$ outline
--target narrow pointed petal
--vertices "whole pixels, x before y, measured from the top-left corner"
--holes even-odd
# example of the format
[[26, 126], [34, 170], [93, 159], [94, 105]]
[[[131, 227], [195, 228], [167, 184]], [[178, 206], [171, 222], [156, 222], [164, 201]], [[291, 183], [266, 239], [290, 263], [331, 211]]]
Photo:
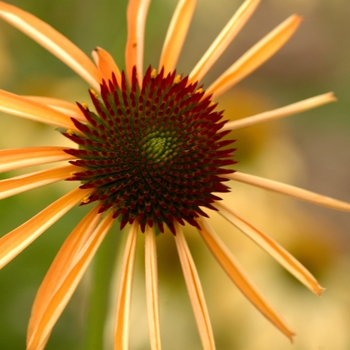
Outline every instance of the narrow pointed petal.
[[150, 338], [151, 350], [161, 350], [161, 345], [160, 330], [159, 321], [158, 288], [157, 256], [156, 251], [156, 240], [154, 229], [148, 226], [147, 225], [145, 233], [145, 268], [146, 290], [147, 309]]
[[197, 221], [200, 227], [199, 233], [215, 257], [232, 280], [242, 292], [261, 313], [292, 341], [292, 338], [294, 334], [287, 326], [281, 318], [260, 293], [253, 283], [242, 269], [236, 260], [206, 221], [202, 219], [198, 218]]
[[25, 191], [27, 191], [36, 188], [68, 178], [73, 171], [76, 171], [76, 166], [68, 165], [69, 166], [58, 167], [51, 169], [37, 172], [15, 177], [8, 179], [0, 181], [0, 199], [3, 199]]
[[166, 74], [175, 70], [177, 62], [189, 28], [197, 1], [198, 0], [180, 0], [176, 8], [169, 26], [164, 43], [161, 55], [159, 66], [159, 71], [164, 67], [165, 74]]
[[86, 242], [82, 247], [69, 268], [62, 281], [57, 285], [56, 289], [47, 302], [47, 306], [43, 311], [39, 318], [32, 318], [32, 326], [31, 324], [32, 333], [28, 334], [27, 343], [27, 350], [33, 350], [40, 349], [44, 347], [55, 324], [66, 306], [99, 247], [114, 221], [111, 211], [101, 222], [99, 226], [95, 229]]
[[310, 98], [288, 105], [277, 109], [265, 112], [252, 116], [226, 123], [222, 128], [221, 131], [231, 130], [235, 130], [259, 124], [264, 122], [286, 117], [292, 115], [300, 113], [323, 105], [337, 100], [333, 93], [330, 92]]
[[342, 211], [350, 211], [350, 203], [345, 202], [338, 200], [296, 187], [286, 184], [252, 175], [239, 172], [234, 172], [236, 173], [226, 175], [224, 176], [232, 180], [241, 182], [275, 192], [283, 194], [305, 201], [322, 206]]
[[39, 236], [74, 206], [80, 202], [83, 198], [89, 195], [93, 191], [87, 190], [75, 189], [51, 204], [39, 213], [17, 228], [0, 238], [0, 269], [2, 268], [14, 258]]
[[32, 101], [24, 97], [19, 96], [0, 89], [0, 111], [25, 118], [47, 124], [64, 128], [68, 128], [76, 130], [75, 126], [69, 117], [59, 111], [44, 105], [38, 102]]
[[236, 12], [231, 19], [223, 29], [219, 35], [215, 40], [189, 75], [189, 79], [191, 82], [200, 81], [206, 74], [226, 49], [252, 15], [260, 2], [260, 0], [246, 0]]
[[127, 350], [129, 347], [130, 314], [131, 305], [132, 286], [134, 270], [135, 256], [138, 228], [138, 224], [136, 221], [132, 224], [128, 233], [128, 237], [125, 249], [121, 271], [120, 281], [117, 305], [114, 339], [114, 350]]
[[255, 227], [229, 208], [220, 203], [215, 203], [214, 206], [218, 209], [220, 214], [250, 238], [276, 260], [293, 275], [302, 283], [313, 292], [320, 296], [324, 288], [320, 286], [314, 276], [298, 261], [289, 253], [275, 241]]
[[24, 168], [30, 166], [55, 162], [73, 159], [74, 157], [65, 153], [64, 150], [66, 148], [56, 147], [39, 147], [37, 148], [30, 148], [16, 149], [0, 150], [0, 173], [12, 170]]
[[99, 70], [101, 76], [104, 80], [108, 81], [112, 77], [112, 73], [114, 73], [118, 82], [122, 81], [121, 80], [121, 74], [119, 69], [113, 58], [108, 52], [103, 49], [99, 47], [96, 47], [92, 52], [92, 56]]
[[194, 313], [202, 344], [204, 350], [215, 350], [215, 344], [210, 320], [201, 284], [194, 262], [182, 231], [179, 225], [176, 222], [175, 227], [176, 231], [175, 240], [184, 276]]
[[28, 99], [39, 103], [45, 105], [58, 111], [62, 113], [71, 118], [71, 117], [77, 119], [81, 121], [86, 121], [86, 119], [76, 104], [63, 100], [55, 98], [46, 97], [38, 96], [23, 96]]
[[100, 76], [96, 68], [90, 59], [75, 45], [60, 33], [44, 22], [31, 14], [16, 7], [0, 1], [0, 17], [27, 35], [57, 57], [79, 75], [94, 88], [98, 89], [99, 87]]
[[294, 15], [283, 22], [249, 50], [227, 70], [207, 89], [206, 94], [211, 95], [212, 94], [214, 99], [226, 91], [259, 67], [280, 49], [290, 38], [294, 33], [300, 24], [301, 20], [301, 17]]
[[143, 65], [144, 43], [145, 26], [149, 4], [150, 4], [150, 0], [130, 0], [128, 4], [127, 14], [127, 18], [128, 34], [126, 46], [126, 72], [130, 82], [131, 80], [133, 67], [136, 66], [136, 70], [138, 79], [140, 87], [143, 76]]

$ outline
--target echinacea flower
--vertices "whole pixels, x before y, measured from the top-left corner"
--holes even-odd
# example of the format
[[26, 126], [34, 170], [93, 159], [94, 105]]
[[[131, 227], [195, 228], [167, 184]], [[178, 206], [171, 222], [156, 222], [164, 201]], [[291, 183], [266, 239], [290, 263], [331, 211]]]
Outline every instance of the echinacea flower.
[[25, 33], [63, 61], [88, 83], [92, 107], [82, 102], [75, 105], [65, 101], [46, 97], [20, 96], [0, 90], [0, 111], [58, 127], [64, 136], [73, 142], [71, 147], [42, 147], [0, 150], [0, 166], [2, 172], [42, 164], [66, 161], [65, 165], [0, 181], [0, 197], [4, 198], [51, 183], [67, 180], [77, 182], [77, 188], [60, 198], [29, 220], [0, 239], [0, 267], [5, 266], [49, 227], [76, 205], [91, 205], [91, 209], [68, 237], [53, 262], [36, 296], [28, 328], [27, 350], [44, 349], [53, 328], [104, 238], [116, 219], [121, 230], [127, 226], [128, 234], [122, 265], [114, 330], [114, 349], [128, 349], [132, 285], [137, 237], [142, 232], [145, 236], [145, 259], [146, 297], [151, 349], [162, 349], [159, 322], [156, 240], [157, 233], [168, 230], [173, 234], [190, 299], [204, 349], [215, 349], [215, 344], [209, 316], [198, 275], [182, 229], [184, 224], [194, 226], [212, 253], [235, 284], [260, 312], [292, 340], [293, 333], [252, 283], [209, 223], [208, 214], [212, 210], [216, 211], [265, 250], [310, 290], [319, 295], [323, 289], [312, 275], [294, 258], [278, 244], [248, 221], [220, 201], [220, 193], [230, 191], [229, 181], [238, 181], [339, 210], [350, 211], [350, 204], [319, 195], [299, 188], [233, 170], [232, 130], [287, 116], [320, 106], [336, 100], [331, 92], [277, 109], [228, 123], [215, 102], [217, 98], [261, 65], [285, 44], [299, 26], [301, 19], [295, 15], [291, 16], [249, 50], [206, 89], [199, 84], [257, 7], [259, 0], [245, 0], [192, 71], [187, 75], [176, 72], [176, 65], [196, 4], [196, 0], [180, 0], [171, 21], [157, 68], [148, 67], [144, 73], [143, 50], [145, 23], [150, 0], [130, 0], [127, 12], [128, 37], [126, 47], [125, 71], [120, 70], [110, 54], [101, 48], [96, 48], [92, 54], [95, 64], [77, 47], [54, 29], [34, 16], [14, 6], [0, 2], [0, 17]]

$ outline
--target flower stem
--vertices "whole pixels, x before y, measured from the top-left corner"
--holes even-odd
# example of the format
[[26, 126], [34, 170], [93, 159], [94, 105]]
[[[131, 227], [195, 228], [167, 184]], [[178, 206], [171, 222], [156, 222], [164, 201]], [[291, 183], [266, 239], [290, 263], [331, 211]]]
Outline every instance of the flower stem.
[[113, 275], [115, 264], [115, 255], [119, 252], [118, 247], [120, 243], [120, 234], [113, 229], [107, 236], [101, 245], [94, 259], [93, 269], [91, 283], [91, 288], [88, 314], [87, 317], [88, 320], [86, 332], [86, 350], [104, 349], [104, 338], [105, 326], [109, 307], [111, 284], [113, 279]]

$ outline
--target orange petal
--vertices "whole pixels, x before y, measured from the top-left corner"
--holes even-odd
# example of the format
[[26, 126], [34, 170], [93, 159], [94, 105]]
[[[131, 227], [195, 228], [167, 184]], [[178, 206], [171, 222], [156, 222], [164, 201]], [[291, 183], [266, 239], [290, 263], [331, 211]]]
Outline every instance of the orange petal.
[[128, 33], [126, 47], [126, 71], [130, 82], [131, 80], [133, 67], [135, 66], [139, 83], [140, 85], [143, 77], [143, 64], [144, 42], [145, 26], [148, 9], [151, 0], [130, 0], [128, 4], [127, 15], [127, 21]]
[[210, 320], [199, 277], [184, 236], [179, 224], [175, 223], [176, 235], [174, 236], [185, 280], [198, 328], [202, 344], [204, 350], [215, 350], [215, 344]]
[[221, 131], [230, 130], [234, 130], [262, 123], [264, 122], [281, 118], [306, 111], [337, 100], [333, 93], [331, 92], [303, 100], [277, 109], [265, 112], [252, 116], [226, 123], [222, 128]]
[[236, 172], [232, 174], [225, 175], [225, 177], [235, 181], [241, 182], [265, 189], [275, 192], [283, 194], [305, 201], [315, 204], [333, 209], [344, 211], [350, 211], [350, 203], [345, 202], [338, 200], [309, 191], [296, 187], [271, 180], [239, 172]]
[[189, 76], [189, 80], [192, 82], [199, 81], [203, 78], [213, 65], [226, 49], [252, 15], [260, 2], [260, 0], [246, 0], [236, 12], [231, 19], [223, 29], [219, 35], [212, 44], [192, 71]]
[[31, 14], [16, 7], [0, 1], [0, 17], [30, 37], [62, 61], [79, 75], [93, 87], [99, 89], [100, 76], [96, 68], [90, 59], [75, 45], [60, 33], [44, 22]]
[[93, 191], [91, 190], [87, 190], [75, 189], [54, 202], [29, 220], [4, 236], [0, 238], [0, 269], [3, 267], [14, 258], [41, 234], [74, 206]]
[[128, 233], [128, 237], [125, 249], [121, 271], [116, 316], [114, 339], [114, 350], [124, 350], [128, 349], [129, 340], [130, 318], [130, 314], [132, 290], [132, 286], [135, 258], [135, 251], [137, 239], [138, 228], [139, 224], [135, 221], [132, 225]]
[[145, 269], [146, 289], [147, 311], [150, 336], [151, 350], [160, 350], [161, 346], [159, 320], [158, 291], [158, 284], [157, 261], [155, 233], [153, 228], [147, 226], [145, 233]]
[[82, 121], [86, 121], [85, 117], [81, 111], [77, 106], [77, 105], [61, 99], [47, 97], [39, 96], [22, 96], [30, 100], [43, 104], [56, 110], [66, 115], [66, 116], [74, 118]]
[[3, 172], [35, 165], [44, 164], [72, 159], [75, 158], [74, 157], [65, 153], [64, 150], [66, 148], [56, 147], [39, 147], [37, 148], [30, 148], [16, 149], [0, 150], [0, 172]]
[[216, 80], [206, 91], [207, 95], [213, 94], [214, 99], [226, 91], [259, 67], [273, 55], [287, 42], [297, 29], [301, 21], [300, 16], [293, 15], [283, 22], [249, 50]]
[[220, 214], [250, 238], [268, 253], [272, 257], [276, 260], [302, 283], [308, 288], [316, 294], [320, 296], [324, 289], [318, 283], [314, 276], [298, 261], [289, 253], [275, 241], [255, 227], [229, 208], [220, 203], [215, 203], [214, 206], [218, 209]]
[[[73, 242], [81, 247], [77, 251], [75, 247], [67, 247], [72, 250], [75, 258], [71, 257], [71, 266], [66, 266], [67, 270], [60, 276], [60, 271], [57, 272], [60, 278], [58, 281], [54, 279], [49, 282], [54, 285], [47, 288], [52, 293], [44, 298], [45, 304], [40, 308], [40, 299], [38, 309], [42, 311], [38, 314], [34, 311], [31, 317], [30, 324], [30, 331], [27, 338], [27, 350], [32, 350], [43, 349], [54, 326], [70, 299], [77, 286], [99, 247], [114, 221], [112, 212], [108, 212], [110, 213], [102, 220], [100, 224], [87, 239], [83, 235], [83, 241]], [[65, 256], [68, 252], [63, 252], [61, 256]], [[85, 233], [80, 230], [81, 235]], [[67, 246], [62, 247], [65, 250]], [[57, 268], [61, 267], [59, 263]], [[54, 271], [53, 275], [57, 274]], [[91, 225], [91, 222], [87, 224]]]
[[169, 26], [166, 36], [161, 55], [159, 66], [160, 71], [163, 66], [166, 74], [175, 70], [178, 58], [180, 53], [188, 31], [196, 4], [198, 0], [180, 0], [176, 8]]
[[103, 49], [99, 47], [96, 47], [92, 52], [92, 56], [98, 68], [103, 79], [107, 81], [112, 78], [112, 73], [114, 73], [118, 82], [122, 81], [121, 80], [121, 74], [119, 69], [113, 58], [108, 52]]
[[0, 199], [3, 199], [25, 191], [26, 191], [68, 178], [73, 171], [76, 171], [77, 167], [72, 165], [67, 165], [69, 166], [58, 167], [51, 169], [37, 172], [15, 177], [8, 179], [0, 181]]
[[54, 109], [42, 104], [38, 102], [32, 101], [24, 97], [19, 96], [3, 90], [0, 90], [0, 111], [22, 117], [26, 118], [43, 123], [60, 127], [70, 129], [77, 130], [71, 119], [64, 114]]
[[198, 218], [197, 221], [200, 227], [199, 233], [215, 257], [232, 280], [242, 292], [263, 315], [270, 321], [292, 341], [292, 338], [294, 334], [287, 326], [281, 318], [260, 293], [256, 287], [243, 270], [239, 264], [213, 230], [205, 220]]

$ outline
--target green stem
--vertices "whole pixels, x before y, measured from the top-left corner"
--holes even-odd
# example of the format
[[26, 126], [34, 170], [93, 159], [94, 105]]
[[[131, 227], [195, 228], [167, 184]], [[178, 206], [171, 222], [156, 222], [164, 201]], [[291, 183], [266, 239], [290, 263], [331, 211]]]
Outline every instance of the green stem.
[[109, 310], [110, 290], [115, 264], [115, 257], [119, 250], [118, 246], [120, 242], [120, 230], [112, 229], [107, 235], [100, 247], [94, 259], [93, 266], [92, 265], [93, 271], [92, 282], [89, 306], [87, 327], [86, 332], [86, 350], [104, 349], [104, 345], [103, 343], [105, 323]]

